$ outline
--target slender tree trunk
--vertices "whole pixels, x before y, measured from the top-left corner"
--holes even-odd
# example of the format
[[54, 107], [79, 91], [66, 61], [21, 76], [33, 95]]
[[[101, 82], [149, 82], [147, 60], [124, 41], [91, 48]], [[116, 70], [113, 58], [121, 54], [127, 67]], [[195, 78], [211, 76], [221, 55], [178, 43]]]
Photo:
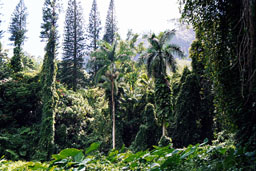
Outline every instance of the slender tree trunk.
[[165, 119], [162, 124], [162, 136], [166, 136], [166, 124]]
[[112, 102], [112, 113], [113, 121], [112, 134], [113, 148], [114, 150], [115, 148], [115, 107], [114, 92], [114, 78], [111, 78], [111, 85], [112, 83], [111, 88]]

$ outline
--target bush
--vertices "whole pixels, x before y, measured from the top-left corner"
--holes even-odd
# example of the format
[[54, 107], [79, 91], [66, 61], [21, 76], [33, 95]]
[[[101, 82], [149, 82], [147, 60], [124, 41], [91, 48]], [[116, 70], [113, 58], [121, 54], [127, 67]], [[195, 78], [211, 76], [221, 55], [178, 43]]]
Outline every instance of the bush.
[[[85, 142], [86, 136], [88, 136], [88, 124], [90, 123], [89, 118], [92, 112], [92, 109], [88, 102], [86, 97], [80, 92], [75, 92], [71, 90], [67, 90], [63, 85], [58, 83], [57, 86], [57, 92], [60, 98], [57, 104], [56, 110], [55, 141], [57, 147], [57, 151], [70, 147], [77, 148], [81, 148], [85, 146], [87, 142]], [[84, 89], [79, 91], [85, 91]]]

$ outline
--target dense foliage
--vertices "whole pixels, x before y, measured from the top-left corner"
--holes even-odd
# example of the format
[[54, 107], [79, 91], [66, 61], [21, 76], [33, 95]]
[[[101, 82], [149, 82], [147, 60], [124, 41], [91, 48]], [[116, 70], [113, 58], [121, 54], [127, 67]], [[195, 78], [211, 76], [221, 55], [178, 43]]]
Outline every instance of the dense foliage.
[[0, 160], [0, 169], [6, 171], [10, 169], [35, 170], [148, 170], [153, 171], [176, 170], [219, 170], [254, 170], [253, 163], [255, 159], [255, 153], [251, 153], [245, 152], [243, 148], [237, 149], [232, 144], [206, 145], [207, 141], [201, 144], [191, 145], [186, 148], [180, 149], [175, 149], [169, 146], [162, 147], [154, 146], [154, 150], [139, 151], [141, 152], [134, 153], [124, 148], [120, 149], [120, 151], [116, 150], [110, 151], [107, 155], [103, 155], [97, 151], [101, 143], [94, 143], [84, 150], [80, 150], [72, 148], [66, 149], [57, 154], [52, 156], [52, 161], [47, 163], [31, 162], [24, 162], [20, 161], [16, 162], [8, 161], [4, 159]]
[[[41, 36], [46, 42], [44, 60], [42, 66], [32, 55], [21, 53], [21, 46], [25, 37], [23, 33], [17, 44], [19, 51], [19, 63], [13, 63], [8, 56], [7, 50], [0, 48], [0, 170], [153, 170], [157, 171], [168, 170], [252, 170], [256, 168], [255, 133], [255, 96], [255, 69], [255, 16], [252, 12], [255, 8], [255, 0], [232, 1], [220, 0], [201, 1], [197, 0], [181, 0], [183, 20], [191, 23], [196, 33], [196, 39], [191, 45], [189, 56], [192, 65], [182, 67], [177, 57], [184, 57], [183, 53], [173, 40], [174, 30], [161, 32], [157, 34], [152, 33], [142, 36], [129, 31], [126, 39], [122, 39], [117, 33], [114, 11], [114, 1], [110, 0], [110, 4], [106, 23], [104, 40], [100, 39], [100, 23], [96, 0], [93, 1], [88, 26], [90, 41], [85, 41], [81, 10], [78, 1], [70, 0], [65, 23], [64, 57], [57, 61], [58, 37], [58, 18], [60, 4], [58, 0], [45, 0], [43, 11], [43, 20]], [[86, 55], [90, 56], [89, 62], [85, 64]], [[17, 20], [12, 20], [15, 26]]]
[[255, 59], [256, 55], [255, 46], [255, 27], [256, 23], [255, 16], [255, 0], [237, 0], [233, 1], [223, 0], [211, 0], [206, 2], [186, 0], [183, 12], [183, 18], [192, 24], [197, 33], [197, 40], [203, 45], [200, 48], [204, 56], [202, 60], [204, 63], [205, 72], [210, 76], [213, 82], [215, 93], [215, 100], [214, 101], [220, 122], [221, 126], [227, 129], [233, 130], [237, 132], [237, 141], [243, 145], [248, 145], [254, 149], [255, 149], [255, 125], [256, 121], [255, 112], [255, 96], [256, 79], [255, 72]]

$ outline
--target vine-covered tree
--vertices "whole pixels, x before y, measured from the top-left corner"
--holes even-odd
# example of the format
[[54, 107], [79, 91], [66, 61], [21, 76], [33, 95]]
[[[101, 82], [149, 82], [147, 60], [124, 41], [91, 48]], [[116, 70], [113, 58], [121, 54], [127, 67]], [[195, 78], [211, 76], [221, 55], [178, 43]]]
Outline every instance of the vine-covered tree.
[[220, 120], [223, 126], [227, 131], [236, 130], [237, 139], [240, 144], [249, 146], [251, 149], [255, 149], [255, 134], [256, 110], [255, 99], [256, 95], [255, 91], [256, 83], [256, 65], [255, 61], [256, 55], [256, 44], [255, 31], [256, 23], [255, 14], [256, 2], [253, 0], [236, 0], [232, 1], [226, 0], [216, 0], [204, 1], [184, 0], [183, 18], [190, 22], [199, 34], [197, 38], [203, 43], [207, 45], [204, 50], [206, 61], [206, 68], [214, 83], [215, 99], [215, 104], [218, 115], [217, 117], [222, 117]]
[[82, 81], [84, 76], [83, 71], [85, 51], [85, 41], [83, 17], [82, 12], [83, 11], [80, 3], [76, 0], [69, 0], [68, 4], [68, 8], [66, 14], [64, 34], [63, 53], [63, 60], [61, 63], [61, 69], [60, 67], [61, 75], [61, 81], [66, 84], [75, 91], [76, 91]]
[[115, 14], [114, 0], [111, 0], [110, 3], [106, 19], [105, 28], [105, 33], [103, 39], [105, 41], [111, 44], [114, 42], [115, 34], [118, 30], [117, 26], [117, 22]]
[[22, 56], [22, 46], [24, 43], [26, 37], [25, 36], [26, 31], [27, 33], [26, 27], [27, 9], [24, 3], [24, 0], [20, 0], [14, 11], [12, 15], [12, 20], [9, 28], [9, 32], [11, 33], [9, 40], [13, 42], [14, 44], [13, 56], [11, 60], [11, 66], [15, 73], [16, 72], [22, 71], [22, 64], [21, 60]]
[[98, 48], [98, 44], [97, 43], [100, 39], [100, 32], [102, 28], [101, 27], [100, 12], [99, 14], [97, 2], [96, 0], [93, 0], [93, 2], [90, 14], [89, 13], [89, 18], [88, 33], [89, 43], [88, 48], [89, 52], [94, 51]]
[[199, 118], [201, 126], [200, 127], [200, 141], [202, 141], [206, 138], [207, 138], [211, 141], [213, 138], [213, 130], [214, 110], [214, 106], [213, 102], [214, 96], [212, 89], [213, 91], [213, 82], [207, 72], [207, 68], [205, 54], [205, 46], [201, 41], [197, 40], [195, 40], [191, 45], [190, 51], [189, 52], [189, 56], [192, 60], [192, 70], [193, 74], [197, 77], [198, 83], [200, 87], [200, 103]]
[[186, 146], [190, 144], [195, 144], [199, 142], [200, 136], [200, 126], [199, 122], [200, 102], [201, 102], [200, 95], [200, 89], [198, 81], [196, 75], [188, 70], [188, 68], [184, 68], [183, 75], [182, 73], [183, 80], [180, 82], [181, 86], [178, 95], [175, 107], [175, 111], [174, 122], [175, 127], [173, 131], [172, 130], [172, 134], [171, 139], [172, 137], [173, 141], [175, 147], [182, 147]]
[[41, 38], [44, 38], [47, 42], [45, 50], [46, 52], [41, 73], [41, 82], [42, 88], [41, 92], [42, 96], [42, 116], [39, 146], [40, 154], [39, 158], [42, 160], [50, 159], [51, 155], [54, 151], [54, 147], [55, 125], [54, 127], [55, 119], [55, 112], [56, 100], [57, 96], [55, 84], [56, 78], [56, 63], [55, 58], [56, 60], [57, 40], [57, 21], [58, 17], [57, 2], [59, 0], [45, 0], [43, 11], [43, 21], [42, 27]]
[[167, 76], [168, 70], [171, 69], [174, 73], [176, 70], [176, 62], [173, 55], [176, 54], [181, 57], [184, 57], [183, 53], [177, 45], [170, 43], [171, 38], [175, 35], [175, 31], [174, 30], [168, 31], [160, 33], [158, 37], [153, 33], [149, 39], [150, 46], [147, 51], [146, 58], [147, 70], [149, 76], [154, 78], [155, 84], [155, 97], [156, 113], [156, 117], [159, 123], [162, 127], [162, 137], [166, 137], [166, 122], [171, 113], [170, 94], [171, 93]]

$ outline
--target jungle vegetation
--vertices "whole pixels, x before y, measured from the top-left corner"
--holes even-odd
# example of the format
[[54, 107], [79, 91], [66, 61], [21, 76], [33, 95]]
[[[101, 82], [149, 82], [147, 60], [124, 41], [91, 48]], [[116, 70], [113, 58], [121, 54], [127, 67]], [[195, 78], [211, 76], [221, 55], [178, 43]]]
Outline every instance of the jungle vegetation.
[[[125, 40], [118, 35], [118, 25], [115, 13], [114, 0], [110, 0], [103, 37], [101, 37], [102, 28], [96, 0], [93, 1], [87, 27], [83, 22], [80, 0], [69, 0], [66, 12], [64, 42], [60, 43], [57, 23], [60, 10], [60, 0], [45, 0], [43, 8], [43, 18], [41, 28], [41, 39], [46, 42], [44, 58], [41, 63], [31, 56], [25, 53], [23, 49], [27, 33], [26, 20], [27, 14], [25, 1], [20, 0], [14, 12], [9, 29], [14, 49], [13, 56], [9, 56], [0, 43], [0, 170], [131, 170], [256, 170], [256, 164], [256, 25], [255, 0], [179, 0], [182, 16], [180, 21], [194, 29], [196, 38], [191, 45], [187, 58], [173, 39], [176, 30], [164, 30], [158, 34], [152, 33], [141, 35], [129, 31]], [[179, 59], [191, 60], [190, 66], [180, 65]], [[63, 48], [63, 54], [58, 54], [63, 58], [57, 59], [59, 48]], [[0, 30], [0, 38], [4, 31]]]

